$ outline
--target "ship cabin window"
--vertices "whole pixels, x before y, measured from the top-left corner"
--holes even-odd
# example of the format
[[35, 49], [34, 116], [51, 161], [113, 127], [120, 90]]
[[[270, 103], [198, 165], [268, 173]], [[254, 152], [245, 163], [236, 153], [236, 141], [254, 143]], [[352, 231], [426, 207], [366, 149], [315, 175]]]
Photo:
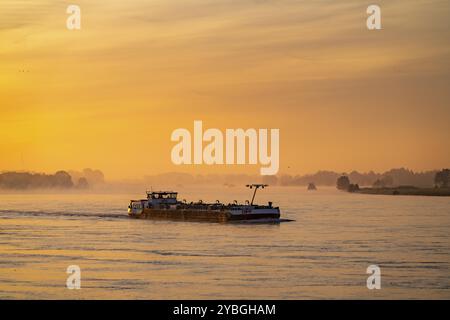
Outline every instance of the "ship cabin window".
[[177, 197], [177, 193], [154, 193], [151, 195], [152, 199], [176, 199]]
[[141, 209], [142, 208], [142, 204], [137, 202], [136, 202], [132, 204], [133, 209]]

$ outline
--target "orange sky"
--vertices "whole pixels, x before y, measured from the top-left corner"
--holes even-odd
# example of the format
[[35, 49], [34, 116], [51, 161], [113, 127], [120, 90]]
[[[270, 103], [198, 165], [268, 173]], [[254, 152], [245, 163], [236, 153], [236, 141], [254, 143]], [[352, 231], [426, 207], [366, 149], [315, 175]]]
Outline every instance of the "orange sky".
[[[450, 79], [450, 28], [448, 16], [450, 2], [442, 0], [377, 1], [382, 10], [382, 31], [368, 31], [366, 27], [366, 7], [372, 3], [359, 0], [334, 1], [232, 0], [137, 0], [67, 1], [45, 0], [24, 1], [2, 0], [0, 4], [0, 171], [21, 170], [52, 172], [61, 169], [99, 168], [110, 178], [134, 178], [142, 175], [170, 171], [225, 173], [239, 172], [258, 173], [260, 166], [202, 166], [178, 167], [171, 163], [170, 152], [175, 143], [170, 141], [171, 131], [183, 127], [192, 130], [193, 120], [202, 120], [205, 128], [280, 128], [280, 173], [305, 173], [323, 169], [342, 171], [357, 170], [383, 170], [403, 166], [419, 171], [450, 166], [450, 96], [448, 84]], [[77, 3], [82, 9], [82, 31], [66, 30], [67, 4]]]

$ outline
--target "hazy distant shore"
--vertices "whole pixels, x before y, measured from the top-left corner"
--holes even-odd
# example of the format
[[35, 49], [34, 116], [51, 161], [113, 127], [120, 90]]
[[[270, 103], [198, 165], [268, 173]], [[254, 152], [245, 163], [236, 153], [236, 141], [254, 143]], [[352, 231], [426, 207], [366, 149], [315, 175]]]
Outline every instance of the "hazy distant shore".
[[[439, 170], [432, 170], [417, 172], [404, 168], [392, 169], [383, 173], [377, 173], [372, 171], [363, 173], [355, 171], [346, 174], [333, 171], [322, 170], [312, 174], [282, 174], [275, 176], [264, 176], [252, 174], [191, 174], [179, 172], [169, 172], [153, 175], [144, 175], [140, 178], [121, 180], [107, 180], [102, 171], [87, 168], [81, 171], [62, 170], [53, 174], [29, 172], [0, 172], [0, 192], [12, 191], [17, 192], [47, 190], [55, 190], [68, 192], [91, 191], [103, 192], [108, 190], [121, 192], [149, 188], [166, 188], [175, 189], [188, 186], [202, 185], [215, 186], [223, 186], [230, 188], [241, 186], [251, 183], [263, 183], [275, 186], [305, 187], [312, 183], [319, 188], [323, 186], [335, 187], [338, 179], [343, 175], [347, 176], [350, 183], [363, 187], [375, 186], [377, 190], [365, 189], [360, 193], [381, 194], [391, 194], [396, 189], [388, 189], [397, 186], [413, 186], [419, 189], [409, 190], [409, 194], [418, 194], [435, 195], [436, 191], [433, 188], [435, 184], [435, 177]], [[399, 194], [403, 194], [407, 190], [402, 190]]]
[[405, 187], [400, 187], [378, 188], [362, 188], [354, 192], [357, 193], [365, 194], [384, 195], [403, 195], [426, 196], [450, 196], [450, 188], [420, 188], [409, 186]]

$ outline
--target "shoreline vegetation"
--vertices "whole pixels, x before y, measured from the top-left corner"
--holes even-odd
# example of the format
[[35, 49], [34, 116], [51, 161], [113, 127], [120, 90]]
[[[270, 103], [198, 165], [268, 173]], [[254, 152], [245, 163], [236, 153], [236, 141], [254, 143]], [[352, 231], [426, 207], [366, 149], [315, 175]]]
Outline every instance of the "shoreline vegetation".
[[319, 171], [313, 174], [299, 175], [282, 174], [275, 176], [266, 176], [242, 174], [218, 174], [194, 175], [178, 172], [170, 172], [150, 176], [146, 175], [139, 179], [108, 181], [100, 170], [85, 169], [81, 171], [59, 171], [54, 174], [27, 172], [0, 172], [0, 192], [35, 192], [39, 190], [51, 192], [57, 190], [68, 192], [89, 191], [103, 192], [112, 191], [126, 191], [147, 188], [166, 188], [173, 189], [198, 185], [221, 186], [232, 188], [252, 182], [268, 184], [272, 186], [291, 187], [300, 187], [311, 190], [313, 186], [318, 188], [335, 186], [339, 190], [353, 193], [383, 195], [450, 196], [450, 169], [435, 170], [416, 172], [403, 168], [399, 168], [380, 173], [371, 172], [363, 173], [353, 171], [348, 174], [342, 174], [332, 171]]
[[386, 175], [375, 181], [371, 187], [360, 188], [359, 183], [352, 183], [349, 177], [344, 174], [337, 179], [336, 184], [336, 188], [339, 190], [346, 191], [352, 193], [386, 195], [402, 195], [425, 196], [450, 196], [450, 169], [443, 169], [435, 173], [433, 183], [434, 187], [420, 187], [412, 185], [400, 185], [395, 183], [395, 179], [392, 176]]
[[450, 196], [450, 188], [422, 188], [411, 186], [398, 186], [400, 187], [377, 188], [360, 188], [359, 190], [354, 192], [355, 193], [365, 194], [380, 195], [399, 195], [422, 196]]
[[94, 185], [104, 183], [104, 175], [100, 170], [85, 169], [81, 172], [73, 171], [65, 171], [61, 170], [53, 174], [22, 172], [8, 172], [0, 173], [0, 190], [17, 190], [21, 191], [26, 190], [49, 190], [53, 189], [68, 190], [83, 190], [88, 189]]

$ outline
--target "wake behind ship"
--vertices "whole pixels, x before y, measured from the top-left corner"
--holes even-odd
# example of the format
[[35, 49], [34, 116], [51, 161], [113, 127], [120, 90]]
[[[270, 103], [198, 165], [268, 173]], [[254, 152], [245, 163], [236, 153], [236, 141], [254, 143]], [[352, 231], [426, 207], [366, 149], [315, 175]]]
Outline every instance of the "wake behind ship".
[[267, 205], [258, 205], [253, 203], [256, 193], [259, 188], [263, 189], [269, 185], [263, 184], [252, 184], [246, 186], [254, 190], [252, 202], [246, 201], [245, 205], [236, 203], [224, 204], [218, 201], [215, 203], [205, 203], [201, 201], [195, 203], [177, 200], [178, 192], [168, 191], [147, 191], [147, 199], [137, 200], [131, 200], [128, 209], [129, 216], [133, 218], [151, 219], [170, 220], [216, 222], [222, 223], [240, 221], [248, 221], [263, 222], [278, 221], [280, 217], [280, 212], [279, 207], [274, 207], [270, 201]]

